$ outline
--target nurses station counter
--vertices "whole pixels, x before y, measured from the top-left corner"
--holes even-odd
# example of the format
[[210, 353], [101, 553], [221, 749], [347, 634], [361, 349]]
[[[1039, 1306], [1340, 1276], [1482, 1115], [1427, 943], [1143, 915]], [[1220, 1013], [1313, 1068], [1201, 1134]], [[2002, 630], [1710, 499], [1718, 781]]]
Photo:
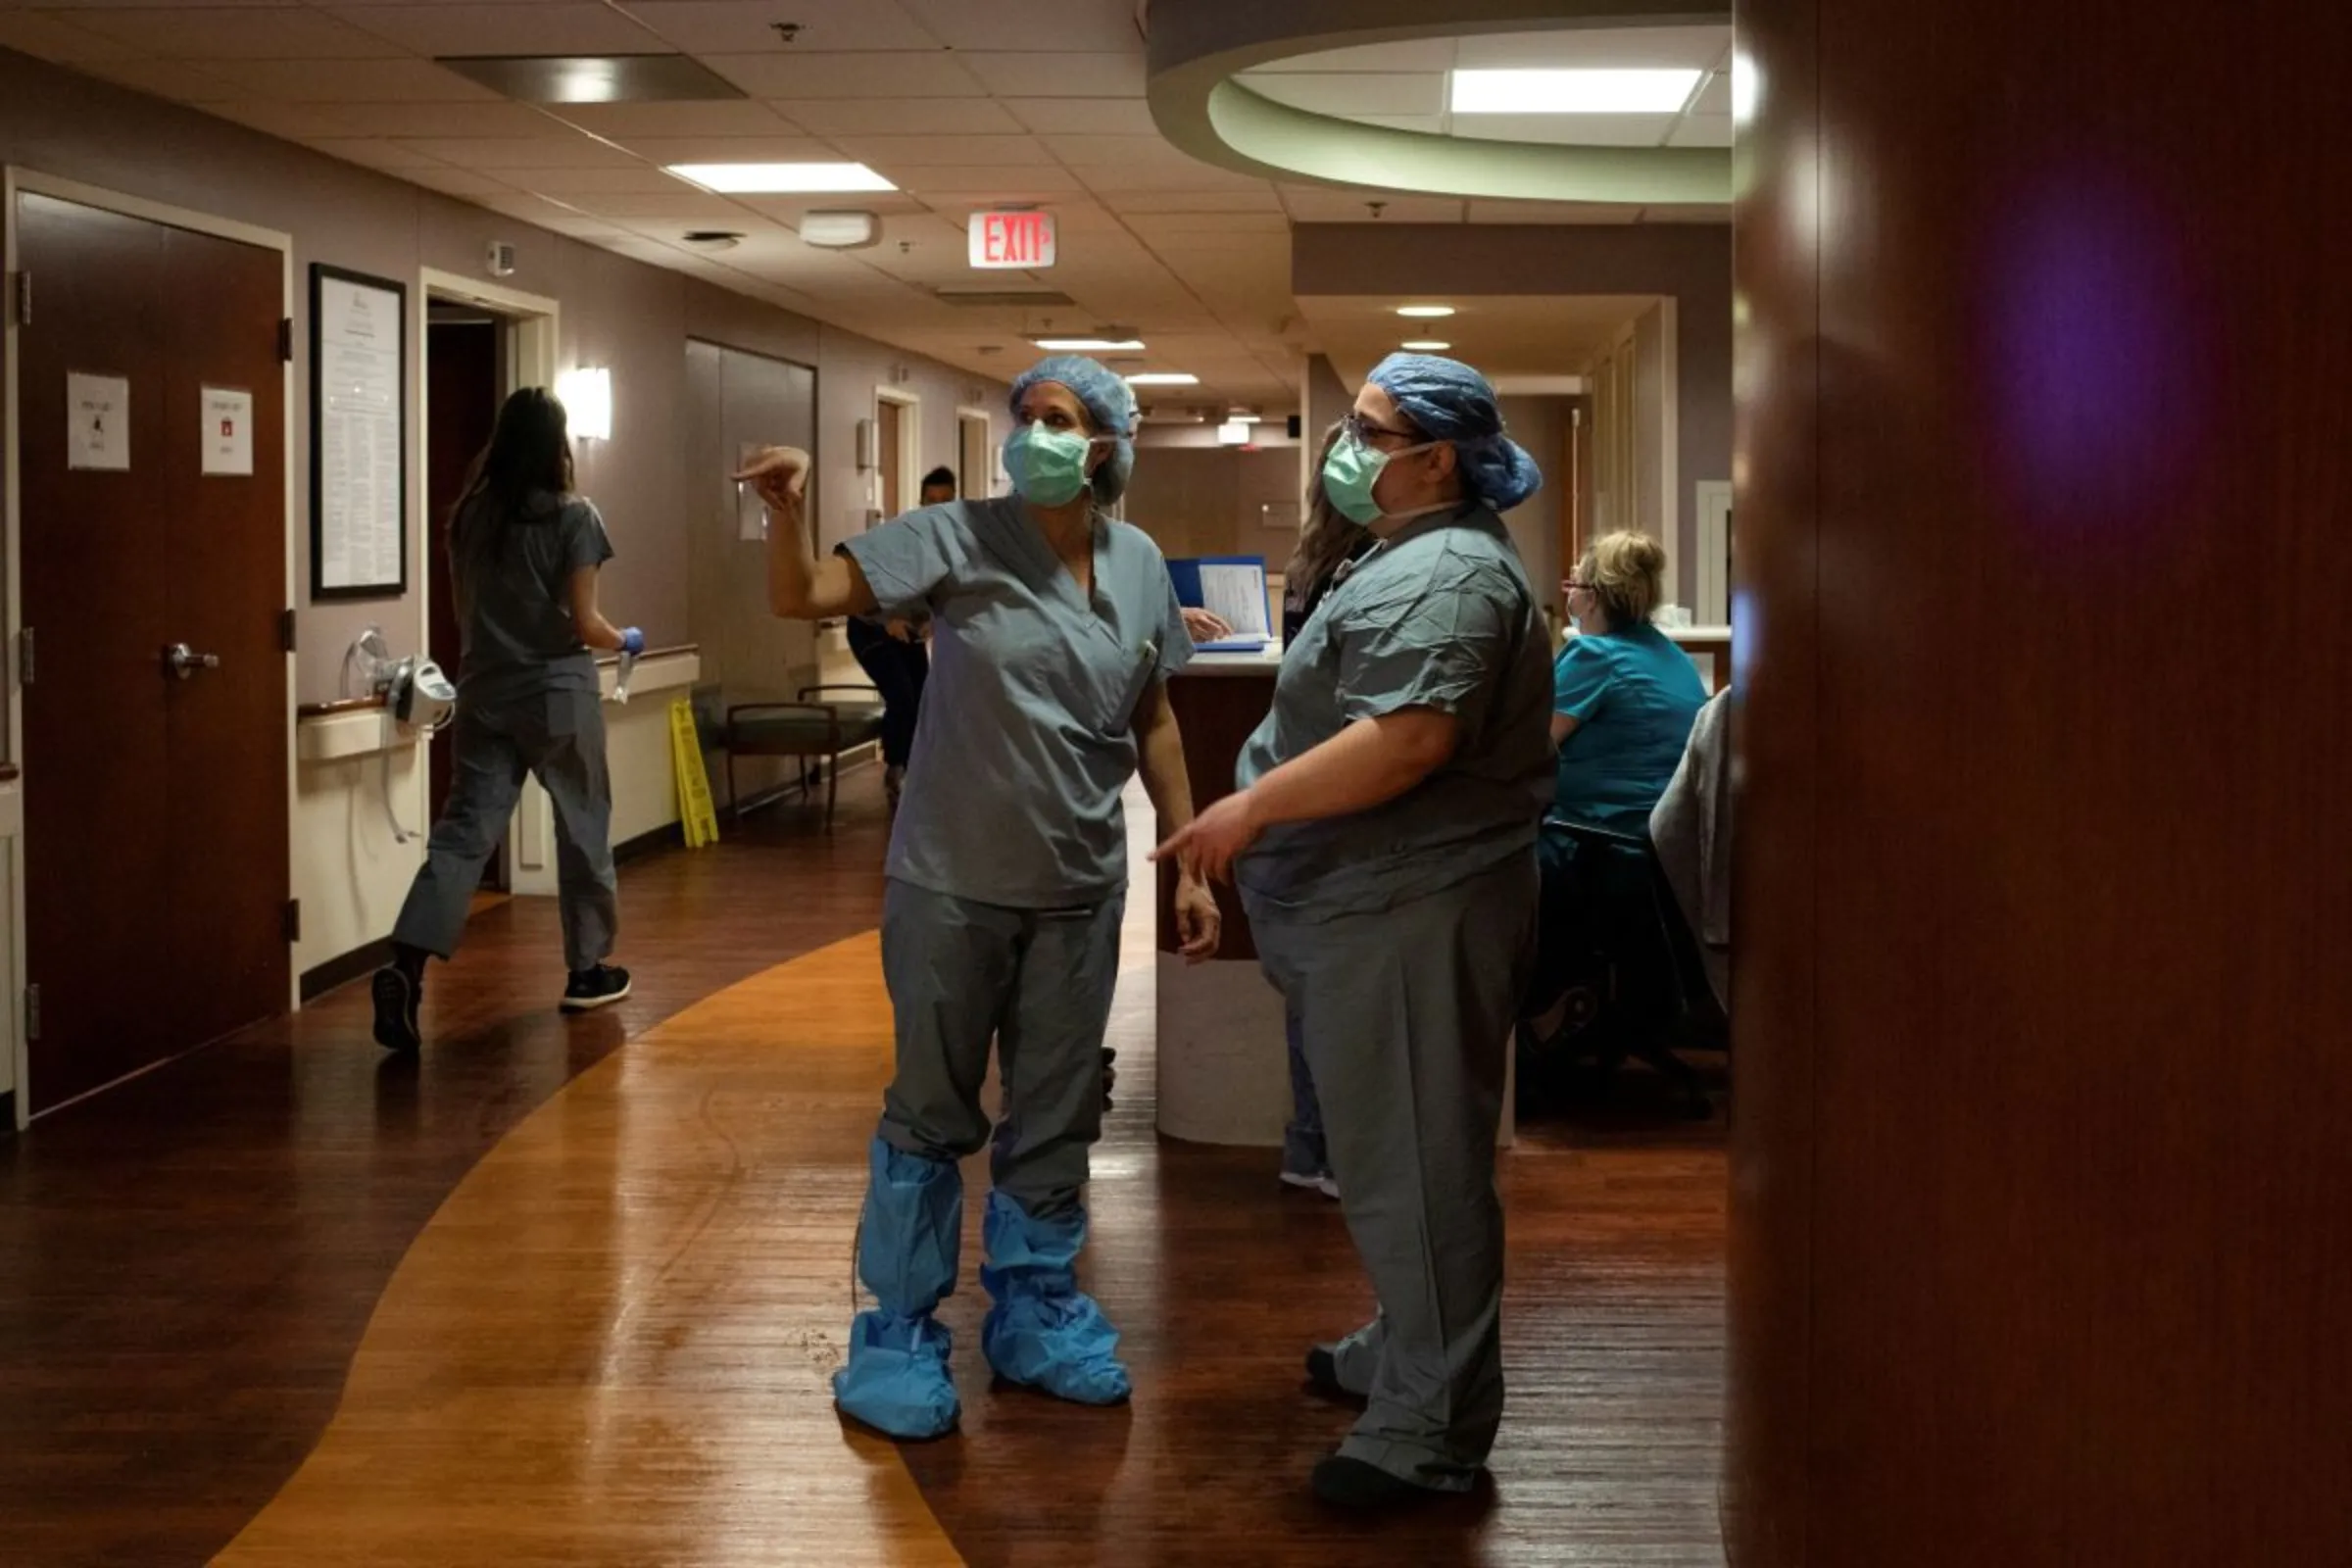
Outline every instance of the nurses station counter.
[[[1259, 968], [1249, 921], [1233, 887], [1215, 888], [1223, 917], [1220, 947], [1214, 960], [1194, 967], [1183, 961], [1173, 914], [1174, 867], [1156, 866], [1157, 1129], [1170, 1138], [1209, 1144], [1280, 1147], [1291, 1100], [1282, 999]], [[1271, 708], [1281, 650], [1271, 644], [1265, 653], [1200, 653], [1169, 684], [1170, 702], [1182, 730], [1186, 762], [1198, 810], [1231, 793], [1236, 760]], [[1709, 692], [1731, 677], [1731, 627], [1670, 627], [1667, 633], [1690, 654]], [[1507, 1091], [1501, 1132], [1505, 1147], [1512, 1141], [1513, 1120]]]

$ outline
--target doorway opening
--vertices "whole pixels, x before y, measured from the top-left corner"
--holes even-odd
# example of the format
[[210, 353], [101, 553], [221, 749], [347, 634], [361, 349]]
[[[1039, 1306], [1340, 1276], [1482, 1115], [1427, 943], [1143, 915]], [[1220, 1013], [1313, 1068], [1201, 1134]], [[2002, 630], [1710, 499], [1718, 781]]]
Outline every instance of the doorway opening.
[[920, 473], [919, 401], [914, 396], [893, 389], [877, 388], [875, 408], [875, 463], [879, 483], [878, 506], [882, 518], [894, 518], [910, 510], [918, 493]]
[[994, 468], [995, 455], [990, 416], [986, 411], [966, 406], [957, 409], [957, 472], [959, 497], [975, 499], [984, 498], [994, 494]]

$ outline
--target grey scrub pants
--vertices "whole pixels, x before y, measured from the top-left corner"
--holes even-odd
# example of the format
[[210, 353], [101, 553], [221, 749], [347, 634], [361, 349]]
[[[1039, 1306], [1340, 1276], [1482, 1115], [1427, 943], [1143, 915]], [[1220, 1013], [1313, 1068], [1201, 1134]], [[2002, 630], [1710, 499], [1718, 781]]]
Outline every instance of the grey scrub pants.
[[991, 1142], [992, 1131], [980, 1099], [994, 1037], [1001, 1059], [1004, 1087], [1003, 1118], [993, 1131], [992, 1176], [995, 1186], [1041, 1218], [1074, 1208], [1089, 1175], [1089, 1150], [1101, 1137], [1103, 1093], [1102, 1054], [1117, 974], [1124, 893], [1058, 911], [1005, 907], [952, 897], [894, 879], [887, 886], [881, 936], [884, 976], [894, 1009], [897, 1066], [877, 1134], [906, 1152], [942, 1161], [968, 1155]]
[[1299, 1016], [1345, 1218], [1376, 1290], [1380, 1316], [1336, 1348], [1340, 1382], [1369, 1404], [1339, 1451], [1435, 1491], [1467, 1490], [1490, 1452], [1504, 1403], [1499, 1340], [1504, 1233], [1494, 1168], [1509, 1031], [1532, 959], [1539, 877], [1532, 853], [1446, 889], [1379, 913], [1301, 922], [1253, 900], [1249, 914], [1263, 967]]
[[526, 774], [537, 778], [555, 806], [561, 914], [567, 967], [575, 972], [594, 967], [612, 953], [617, 926], [616, 880], [610, 843], [611, 791], [600, 695], [590, 691], [553, 691], [486, 702], [461, 697], [454, 730], [452, 788], [394, 931], [393, 940], [448, 959], [460, 942], [485, 864], [507, 833]]

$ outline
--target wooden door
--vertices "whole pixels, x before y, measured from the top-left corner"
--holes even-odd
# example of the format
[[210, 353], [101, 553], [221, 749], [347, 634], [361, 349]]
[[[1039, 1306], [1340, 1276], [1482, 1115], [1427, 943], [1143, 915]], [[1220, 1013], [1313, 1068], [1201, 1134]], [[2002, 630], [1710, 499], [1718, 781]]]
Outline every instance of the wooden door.
[[[281, 257], [257, 249], [28, 194], [19, 200], [20, 259], [35, 281], [33, 318], [21, 336], [22, 621], [33, 634], [32, 679], [24, 689], [27, 980], [40, 988], [39, 1033], [29, 1044], [28, 1102], [39, 1111], [284, 1008], [288, 995], [286, 677], [280, 619], [285, 600]], [[69, 453], [69, 419], [91, 417], [68, 393], [71, 376], [98, 376], [126, 390], [127, 469], [77, 467]], [[209, 388], [250, 395], [251, 475], [202, 474]], [[181, 681], [166, 667], [165, 649], [179, 643], [220, 662]]]
[[904, 435], [904, 406], [888, 400], [878, 400], [877, 405], [877, 464], [881, 477], [881, 510], [884, 517], [896, 517], [905, 511], [907, 498], [903, 494]]
[[[426, 489], [427, 507], [428, 654], [454, 679], [461, 669], [461, 639], [447, 550], [447, 523], [475, 459], [489, 441], [501, 400], [500, 344], [504, 326], [493, 318], [432, 321], [427, 327]], [[445, 730], [429, 743], [429, 815], [437, 820], [449, 791], [453, 736]], [[493, 857], [491, 875], [497, 875], [505, 858]]]

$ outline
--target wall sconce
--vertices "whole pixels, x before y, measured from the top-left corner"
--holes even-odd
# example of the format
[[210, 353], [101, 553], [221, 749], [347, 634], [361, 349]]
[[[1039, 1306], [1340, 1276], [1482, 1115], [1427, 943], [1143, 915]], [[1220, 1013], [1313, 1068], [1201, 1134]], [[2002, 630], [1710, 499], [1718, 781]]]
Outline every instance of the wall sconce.
[[559, 375], [556, 391], [567, 414], [569, 431], [576, 438], [611, 440], [612, 406], [610, 370], [604, 368], [578, 368]]
[[1250, 421], [1239, 419], [1229, 419], [1218, 426], [1216, 433], [1217, 443], [1222, 446], [1239, 446], [1248, 444], [1251, 438], [1251, 426]]

